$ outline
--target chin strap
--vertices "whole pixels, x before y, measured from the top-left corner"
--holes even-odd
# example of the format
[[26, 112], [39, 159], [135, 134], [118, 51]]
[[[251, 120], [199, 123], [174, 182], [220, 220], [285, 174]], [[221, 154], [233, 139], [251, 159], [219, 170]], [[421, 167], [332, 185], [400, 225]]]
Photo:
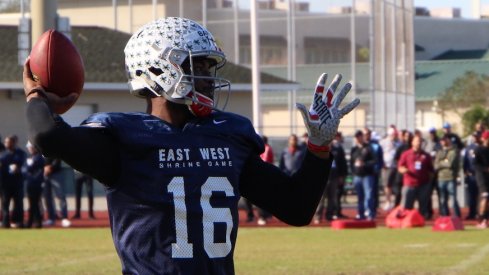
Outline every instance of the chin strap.
[[190, 92], [188, 96], [192, 97], [192, 101], [188, 107], [192, 114], [196, 116], [197, 117], [205, 117], [211, 114], [212, 111], [213, 101], [212, 99], [203, 95], [199, 93], [194, 93]]

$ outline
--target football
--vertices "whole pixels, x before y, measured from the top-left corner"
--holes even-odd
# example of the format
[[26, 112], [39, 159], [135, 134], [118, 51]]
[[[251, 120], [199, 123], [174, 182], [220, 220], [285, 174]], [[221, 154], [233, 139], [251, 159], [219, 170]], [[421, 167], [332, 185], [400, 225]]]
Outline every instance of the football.
[[[35, 80], [39, 82], [47, 92], [50, 92], [62, 97], [74, 92], [79, 94], [82, 92], [84, 83], [84, 67], [82, 58], [74, 44], [65, 35], [58, 31], [51, 29], [42, 34], [32, 48], [30, 55], [30, 68]], [[64, 113], [72, 106], [67, 106], [61, 110], [53, 110], [57, 113]]]

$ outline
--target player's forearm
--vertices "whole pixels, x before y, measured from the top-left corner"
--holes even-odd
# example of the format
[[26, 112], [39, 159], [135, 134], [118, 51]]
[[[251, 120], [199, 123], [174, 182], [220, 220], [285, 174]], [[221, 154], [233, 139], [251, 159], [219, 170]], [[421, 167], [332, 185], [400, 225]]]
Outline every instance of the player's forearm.
[[104, 183], [109, 185], [115, 182], [119, 169], [118, 152], [112, 140], [98, 129], [94, 129], [78, 127], [73, 128], [60, 119], [54, 116], [46, 102], [42, 99], [35, 98], [30, 100], [27, 104], [26, 112], [28, 125], [29, 138], [45, 157], [58, 158], [63, 160], [76, 169], [91, 175], [95, 178]]
[[276, 217], [290, 225], [301, 226], [309, 224], [313, 216], [328, 180], [329, 173], [331, 165], [331, 159], [320, 159], [309, 153], [305, 157], [303, 164], [297, 173], [292, 176], [288, 176], [272, 165], [260, 165], [254, 164], [243, 171], [241, 190], [242, 194], [256, 205], [270, 212]]
[[284, 191], [283, 199], [278, 202], [276, 208], [277, 212], [276, 216], [280, 219], [292, 225], [299, 226], [307, 225], [311, 222], [328, 181], [332, 158], [323, 159], [311, 154], [307, 154], [304, 163], [299, 171], [291, 177], [289, 181], [285, 183], [287, 187]]

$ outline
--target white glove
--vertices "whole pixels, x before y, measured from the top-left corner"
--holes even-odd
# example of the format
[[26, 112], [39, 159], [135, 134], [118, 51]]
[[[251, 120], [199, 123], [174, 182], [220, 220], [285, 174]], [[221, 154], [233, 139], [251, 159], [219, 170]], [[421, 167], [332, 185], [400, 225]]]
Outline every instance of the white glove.
[[303, 104], [297, 103], [296, 106], [302, 114], [304, 121], [306, 127], [309, 135], [308, 148], [313, 151], [327, 151], [329, 145], [336, 135], [341, 118], [359, 105], [360, 101], [357, 97], [342, 109], [337, 109], [352, 87], [351, 83], [346, 83], [336, 97], [334, 97], [335, 92], [342, 78], [341, 74], [337, 74], [331, 83], [327, 91], [324, 94], [324, 89], [327, 78], [327, 74], [323, 73], [318, 80], [314, 94], [313, 101], [308, 111]]

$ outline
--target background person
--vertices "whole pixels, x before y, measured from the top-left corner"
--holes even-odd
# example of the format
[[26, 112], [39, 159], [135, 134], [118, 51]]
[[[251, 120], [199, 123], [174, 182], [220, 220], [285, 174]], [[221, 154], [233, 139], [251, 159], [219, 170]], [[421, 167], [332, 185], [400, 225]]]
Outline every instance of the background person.
[[355, 145], [352, 147], [350, 155], [350, 165], [353, 177], [353, 183], [358, 197], [357, 210], [357, 214], [356, 218], [360, 220], [374, 220], [376, 216], [376, 210], [374, 200], [373, 178], [376, 161], [376, 157], [371, 146], [365, 142], [363, 132], [359, 129], [355, 134]]
[[[438, 136], [436, 128], [431, 127], [428, 132], [428, 137], [426, 140], [425, 147], [422, 149], [426, 152], [429, 153], [433, 161], [435, 160], [436, 154], [441, 149], [440, 140]], [[428, 208], [429, 214], [427, 218], [428, 220], [431, 219], [434, 213], [433, 196], [433, 192], [437, 194], [436, 198], [438, 201], [438, 206], [440, 205], [439, 200], [439, 195], [438, 184], [437, 173], [434, 173], [431, 183], [431, 188], [429, 196], [429, 203]]]
[[338, 132], [335, 138], [331, 144], [331, 153], [333, 157], [333, 161], [331, 167], [328, 184], [325, 189], [325, 191], [319, 203], [315, 214], [314, 221], [315, 224], [319, 224], [324, 217], [328, 222], [336, 219], [346, 217], [342, 214], [340, 202], [341, 196], [338, 196], [339, 188], [344, 182], [348, 172], [347, 162], [344, 150], [341, 143], [342, 141], [342, 137], [341, 132]]
[[395, 183], [397, 171], [397, 164], [395, 160], [395, 156], [397, 148], [401, 145], [398, 139], [397, 130], [393, 127], [389, 127], [387, 131], [386, 137], [379, 142], [380, 146], [382, 147], [383, 157], [383, 161], [382, 176], [381, 176], [385, 192], [385, 203], [383, 207], [384, 210], [387, 211], [391, 210], [394, 206], [392, 199], [392, 189]]
[[434, 167], [437, 174], [440, 206], [439, 209], [441, 216], [449, 216], [450, 214], [448, 202], [451, 199], [453, 212], [452, 214], [460, 218], [461, 214], [457, 198], [457, 183], [456, 178], [459, 171], [459, 154], [457, 149], [452, 145], [450, 136], [446, 134], [440, 139], [440, 143], [443, 148], [437, 152], [434, 163]]
[[[24, 151], [17, 147], [18, 138], [14, 135], [10, 135], [5, 138], [4, 141], [5, 150], [0, 155], [0, 169], [2, 202], [2, 225], [4, 228], [15, 227], [22, 228], [24, 225], [24, 206], [23, 202], [24, 194], [24, 190], [22, 168], [26, 156]], [[12, 215], [10, 217], [10, 207], [12, 201], [13, 205]]]
[[398, 172], [403, 175], [402, 197], [401, 206], [406, 209], [413, 209], [415, 201], [417, 201], [419, 205], [419, 212], [426, 218], [428, 215], [428, 203], [431, 179], [434, 172], [431, 156], [429, 154], [422, 150], [422, 140], [420, 136], [414, 136], [412, 142], [412, 148], [402, 153], [398, 165]]
[[487, 228], [488, 224], [487, 224], [489, 213], [489, 130], [484, 130], [481, 136], [481, 145], [476, 149], [474, 162], [476, 178], [479, 190], [479, 196], [478, 221], [477, 228]]
[[[403, 129], [405, 130], [401, 130], [400, 139], [401, 144], [397, 147], [394, 158], [396, 167], [398, 167], [399, 162], [402, 154], [406, 151], [410, 149], [413, 137], [413, 135], [410, 131]], [[403, 175], [397, 169], [397, 173], [392, 190], [394, 197], [394, 208], [400, 205], [402, 197], [403, 179]]]
[[[61, 159], [57, 158], [53, 158], [47, 157], [45, 160], [44, 173], [44, 177], [43, 190], [45, 202], [48, 218], [44, 223], [44, 225], [49, 226], [54, 225], [56, 220], [60, 218], [61, 220], [61, 224], [63, 227], [67, 227], [71, 226], [71, 222], [68, 219], [68, 209], [65, 191], [64, 174], [63, 176], [62, 168]], [[57, 214], [55, 201], [54, 194], [59, 203], [60, 217]]]
[[478, 187], [476, 179], [475, 166], [474, 162], [475, 160], [475, 153], [477, 149], [480, 145], [481, 139], [480, 141], [481, 132], [475, 130], [472, 134], [473, 142], [467, 146], [464, 150], [463, 159], [463, 170], [465, 178], [465, 182], [467, 186], [467, 193], [466, 195], [468, 207], [468, 213], [465, 219], [468, 220], [473, 220], [477, 218], [477, 209], [479, 193]]
[[29, 153], [23, 166], [22, 173], [23, 171], [24, 178], [27, 194], [29, 206], [28, 215], [28, 219], [26, 225], [27, 228], [35, 227], [36, 228], [41, 228], [43, 220], [40, 207], [41, 203], [42, 189], [42, 184], [44, 180], [44, 158], [32, 144], [29, 142], [25, 145]]
[[[264, 143], [265, 148], [263, 152], [260, 156], [261, 159], [265, 162], [275, 165], [274, 162], [274, 154], [273, 149], [270, 145], [268, 140], [268, 136], [262, 135], [262, 139]], [[260, 225], [265, 225], [267, 224], [267, 220], [273, 216], [267, 211], [261, 208], [257, 207], [258, 213], [258, 219], [257, 224]]]
[[301, 165], [303, 159], [305, 155], [305, 151], [301, 149], [298, 143], [298, 139], [297, 135], [293, 134], [288, 137], [288, 144], [286, 148], [282, 152], [280, 157], [279, 168], [285, 173], [289, 175], [296, 173], [299, 169]]
[[461, 139], [456, 133], [452, 132], [452, 127], [450, 123], [446, 122], [443, 125], [443, 130], [444, 134], [448, 136], [451, 140], [451, 144], [459, 151], [463, 149], [464, 147], [464, 145]]
[[94, 203], [93, 182], [93, 178], [88, 175], [75, 170], [75, 213], [71, 219], [81, 219], [81, 204], [82, 190], [84, 185], [86, 190], [87, 195], [88, 209], [88, 217], [91, 219], [95, 219], [94, 210]]
[[[363, 130], [365, 142], [369, 144], [371, 147], [375, 157], [375, 163], [373, 171], [373, 196], [375, 209], [377, 209], [379, 205], [379, 183], [383, 166], [384, 166], [383, 155], [383, 148], [379, 145], [378, 138], [375, 133], [373, 133], [369, 128], [365, 127]], [[375, 137], [372, 136], [375, 135]]]

